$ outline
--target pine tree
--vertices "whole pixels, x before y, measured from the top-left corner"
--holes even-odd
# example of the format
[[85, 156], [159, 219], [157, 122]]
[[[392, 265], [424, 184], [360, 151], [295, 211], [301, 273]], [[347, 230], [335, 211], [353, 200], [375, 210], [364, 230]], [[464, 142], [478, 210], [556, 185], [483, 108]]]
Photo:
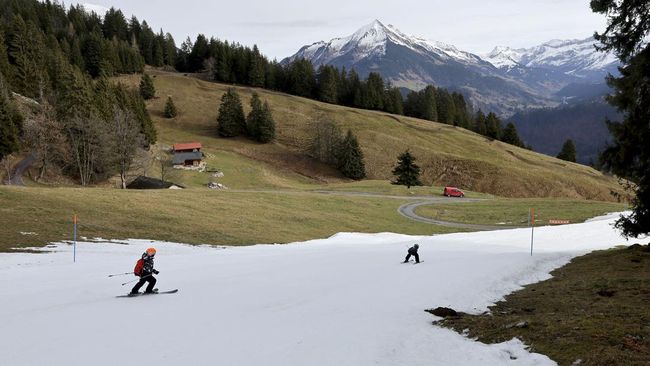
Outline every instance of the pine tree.
[[393, 170], [392, 174], [398, 178], [391, 184], [402, 185], [406, 185], [409, 190], [411, 186], [421, 186], [422, 184], [419, 179], [420, 175], [420, 167], [415, 164], [415, 158], [411, 155], [408, 149], [398, 157], [398, 162], [396, 166]]
[[127, 40], [128, 28], [126, 20], [121, 10], [111, 7], [104, 16], [104, 20], [102, 28], [103, 32], [105, 38], [110, 40], [114, 38], [120, 40]]
[[256, 141], [263, 143], [267, 143], [271, 141], [275, 138], [275, 125], [268, 102], [262, 103], [257, 93], [253, 93], [251, 101], [251, 110], [248, 115], [246, 120], [248, 135]]
[[157, 132], [149, 114], [144, 100], [138, 91], [134, 90], [130, 90], [126, 93], [131, 96], [127, 99], [130, 101], [127, 105], [141, 125], [140, 131], [143, 135], [145, 140], [145, 147], [156, 143], [157, 139]]
[[170, 33], [166, 33], [165, 35], [163, 52], [164, 50], [164, 61], [165, 65], [174, 66], [176, 61], [177, 52], [175, 42], [172, 35]]
[[218, 125], [217, 127], [219, 135], [223, 137], [234, 137], [246, 133], [246, 121], [241, 101], [239, 96], [233, 88], [229, 88], [227, 92], [222, 97], [217, 119]]
[[312, 62], [304, 59], [293, 61], [289, 66], [288, 75], [289, 88], [290, 93], [299, 96], [310, 98], [313, 96], [313, 92], [315, 88], [315, 79]]
[[93, 32], [86, 37], [82, 47], [82, 53], [84, 57], [84, 64], [88, 73], [94, 78], [98, 77], [103, 74], [107, 74], [105, 69], [107, 65], [106, 65], [103, 53], [103, 44], [101, 35], [97, 32]]
[[188, 64], [190, 72], [197, 72], [203, 70], [203, 64], [204, 60], [208, 58], [209, 52], [209, 47], [208, 42], [206, 38], [203, 34], [199, 34], [196, 39], [193, 46], [188, 58]]
[[491, 112], [486, 116], [486, 136], [496, 140], [499, 140], [501, 136], [501, 120], [497, 117], [495, 113]]
[[167, 118], [175, 118], [177, 115], [177, 109], [173, 101], [171, 96], [168, 96], [165, 106], [164, 112], [164, 116]]
[[346, 177], [355, 180], [360, 180], [366, 177], [365, 166], [363, 159], [363, 154], [360, 148], [358, 141], [350, 129], [348, 131], [346, 136], [343, 140], [340, 146], [340, 150], [338, 156], [338, 170]]
[[75, 38], [72, 42], [70, 50], [69, 60], [73, 65], [78, 67], [81, 70], [85, 70], [86, 66], [85, 65], [85, 61], [82, 53], [79, 39]]
[[383, 104], [384, 98], [384, 83], [379, 73], [371, 72], [368, 76], [365, 84], [367, 93], [367, 97], [365, 105], [365, 108], [376, 110], [383, 110], [384, 106]]
[[336, 69], [332, 66], [327, 65], [323, 65], [319, 67], [317, 75], [318, 85], [317, 89], [318, 89], [317, 93], [318, 99], [324, 102], [336, 104], [338, 99], [338, 73]]
[[31, 21], [26, 23], [20, 15], [14, 17], [8, 39], [9, 43], [9, 52], [10, 60], [15, 66], [11, 84], [15, 87], [17, 92], [26, 96], [38, 98], [43, 101], [49, 82], [46, 70], [46, 52], [44, 43], [42, 33]]
[[451, 96], [447, 90], [438, 87], [436, 95], [437, 96], [436, 100], [438, 116], [438, 121], [442, 123], [450, 124], [454, 124], [455, 111], [454, 102]]
[[257, 140], [259, 135], [259, 127], [263, 118], [263, 106], [258, 94], [254, 92], [252, 95], [251, 102], [250, 101], [251, 110], [248, 115], [246, 119], [247, 132], [248, 136], [249, 136], [255, 140]]
[[[8, 91], [3, 86], [0, 90], [0, 161], [8, 155], [18, 150], [19, 146], [19, 137], [22, 124], [22, 117], [18, 112], [10, 98]], [[2, 76], [0, 73], [0, 81], [2, 81]]]
[[151, 65], [153, 62], [153, 44], [155, 35], [152, 30], [148, 25], [146, 21], [143, 21], [141, 25], [141, 29], [139, 33], [138, 44], [139, 44], [141, 53], [145, 61], [145, 63]]
[[152, 66], [158, 67], [163, 66], [165, 62], [164, 55], [164, 37], [161, 35], [154, 37], [152, 53], [153, 58], [152, 61]]
[[486, 117], [484, 113], [480, 110], [476, 114], [474, 126], [474, 131], [479, 134], [485, 136], [487, 136], [487, 132]]
[[403, 115], [404, 113], [403, 99], [399, 88], [393, 87], [387, 90], [385, 94], [384, 109], [386, 112], [396, 114]]
[[[8, 55], [5, 40], [4, 33], [0, 28], [0, 75], [2, 75], [6, 78], [10, 72], [10, 67], [8, 59]], [[0, 88], [6, 88], [8, 85], [0, 85]], [[8, 84], [7, 80], [3, 78], [3, 82]]]
[[421, 118], [431, 121], [438, 121], [438, 110], [436, 102], [436, 90], [434, 86], [430, 85], [420, 92], [421, 94], [419, 105], [420, 117]]
[[264, 58], [260, 53], [256, 45], [254, 45], [250, 61], [248, 82], [250, 86], [257, 87], [263, 87], [265, 84], [265, 69]]
[[567, 139], [563, 145], [563, 146], [560, 152], [557, 156], [558, 159], [560, 159], [571, 162], [576, 162], [576, 147], [574, 143], [571, 139]]
[[258, 136], [257, 141], [264, 143], [272, 142], [275, 138], [275, 132], [276, 128], [274, 119], [273, 119], [271, 110], [269, 106], [268, 102], [265, 101], [263, 107], [262, 113], [263, 117], [258, 127]]
[[650, 108], [650, 45], [647, 41], [650, 30], [650, 14], [647, 1], [616, 0], [591, 0], [591, 7], [593, 11], [607, 16], [607, 27], [604, 33], [595, 35], [596, 40], [602, 44], [602, 50], [608, 52], [614, 51], [623, 65], [619, 77], [609, 77], [609, 84], [616, 92], [607, 100], [625, 115], [621, 123], [608, 122], [608, 127], [613, 137], [613, 143], [603, 152], [601, 159], [604, 168], [633, 183], [634, 187], [629, 189], [635, 196], [632, 201], [632, 214], [622, 216], [615, 224], [626, 236], [639, 237], [650, 233], [650, 167]]
[[155, 94], [155, 89], [153, 81], [151, 77], [147, 74], [143, 74], [143, 75], [140, 82], [140, 88], [139, 86], [140, 93], [143, 99], [148, 100], [154, 98]]
[[515, 126], [511, 121], [506, 126], [503, 132], [501, 140], [502, 141], [509, 144], [520, 147], [523, 147], [524, 145], [518, 134], [517, 130]]
[[451, 94], [455, 109], [454, 125], [459, 126], [463, 128], [470, 128], [470, 117], [468, 111], [467, 104], [464, 97], [461, 93], [455, 92]]

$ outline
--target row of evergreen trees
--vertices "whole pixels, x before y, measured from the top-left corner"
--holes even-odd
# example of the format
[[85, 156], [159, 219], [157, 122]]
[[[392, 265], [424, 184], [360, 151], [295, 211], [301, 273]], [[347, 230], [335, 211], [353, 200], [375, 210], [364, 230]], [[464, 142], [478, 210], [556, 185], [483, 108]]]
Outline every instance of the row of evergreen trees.
[[[188, 37], [177, 51], [172, 35], [161, 31], [155, 34], [145, 21], [140, 22], [134, 16], [128, 21], [121, 11], [111, 8], [104, 16], [103, 21], [97, 14], [85, 12], [81, 6], [71, 6], [67, 12], [61, 4], [49, 2], [0, 0], [0, 8], [4, 10], [4, 19], [19, 22], [20, 18], [27, 21], [29, 30], [23, 31], [35, 33], [40, 28], [43, 42], [49, 38], [48, 48], [57, 48], [56, 42], [69, 62], [93, 76], [141, 72], [145, 63], [155, 66], [172, 66], [183, 72], [207, 72], [215, 81], [262, 87], [335, 104], [367, 109], [380, 110], [454, 125], [473, 130], [483, 135], [520, 146], [524, 145], [512, 126], [508, 126], [502, 131], [501, 123], [494, 125], [496, 115], [490, 114], [486, 117], [480, 117], [481, 113], [473, 120], [470, 107], [462, 94], [430, 86], [418, 92], [410, 92], [404, 100], [398, 88], [392, 87], [377, 73], [372, 73], [364, 80], [353, 70], [348, 71], [331, 66], [320, 66], [316, 72], [310, 60], [299, 59], [287, 64], [270, 61], [254, 46], [250, 48], [239, 44], [206, 37], [200, 33], [193, 43]], [[39, 89], [37, 78], [27, 78], [33, 82], [18, 89], [18, 93], [35, 97]], [[46, 57], [26, 57], [35, 60], [46, 60]], [[44, 65], [36, 65], [32, 70], [42, 70]], [[35, 41], [31, 48], [41, 49]]]
[[218, 134], [222, 137], [236, 137], [242, 135], [247, 136], [260, 143], [267, 143], [272, 141], [275, 137], [275, 123], [268, 102], [262, 103], [257, 93], [253, 93], [251, 100], [251, 110], [246, 118], [245, 117], [240, 97], [234, 88], [230, 88], [222, 97], [217, 119], [217, 128]]
[[339, 126], [323, 114], [319, 114], [314, 117], [311, 122], [309, 140], [305, 147], [305, 153], [312, 158], [325, 164], [334, 167], [344, 176], [351, 179], [358, 180], [365, 178], [366, 174], [365, 164], [362, 152], [357, 138], [350, 129], [344, 135]]
[[176, 67], [179, 71], [192, 72], [206, 72], [215, 81], [240, 84], [276, 90], [329, 103], [365, 109], [378, 110], [435, 121], [470, 129], [482, 135], [518, 146], [525, 147], [512, 122], [503, 127], [501, 120], [493, 112], [486, 115], [480, 111], [476, 116], [472, 116], [471, 107], [462, 94], [431, 86], [419, 91], [411, 91], [404, 100], [399, 88], [393, 87], [377, 73], [371, 72], [364, 81], [354, 70], [339, 69], [330, 65], [322, 65], [316, 71], [310, 60], [300, 59], [284, 64], [269, 60], [259, 52], [256, 46], [252, 48], [199, 35], [194, 43], [188, 38], [179, 49]]
[[[140, 49], [120, 36], [110, 34], [111, 28], [96, 15], [86, 13], [80, 6], [73, 6], [66, 10], [62, 5], [48, 1], [22, 1], [0, 0], [0, 131], [0, 160], [22, 147], [36, 156], [40, 170], [38, 179], [51, 169], [59, 170], [76, 179], [84, 185], [100, 181], [117, 173], [122, 177], [122, 183], [138, 149], [156, 142], [156, 132], [142, 98], [137, 90], [109, 82], [106, 77], [118, 72], [141, 72], [144, 64]], [[20, 103], [32, 106], [22, 117], [17, 111], [15, 98], [11, 92], [30, 98], [37, 103], [28, 100]]]
[[[86, 116], [99, 116], [105, 121], [114, 120], [111, 114], [117, 105], [138, 121], [144, 145], [155, 143], [155, 130], [141, 100], [153, 97], [151, 78], [144, 76], [141, 96], [121, 86], [116, 86], [119, 98], [100, 91], [109, 87], [106, 77], [118, 73], [141, 72], [145, 63], [155, 66], [169, 66], [186, 72], [207, 72], [214, 80], [267, 88], [331, 103], [407, 115], [465, 127], [492, 138], [523, 146], [512, 124], [502, 128], [501, 123], [493, 112], [485, 116], [480, 112], [473, 118], [470, 113], [471, 109], [462, 94], [430, 86], [419, 92], [411, 92], [404, 101], [399, 89], [391, 86], [378, 73], [371, 73], [363, 81], [355, 71], [326, 66], [315, 70], [310, 61], [302, 59], [285, 64], [267, 60], [256, 47], [251, 48], [199, 35], [194, 43], [187, 39], [178, 51], [171, 35], [153, 31], [144, 20], [141, 24], [134, 16], [128, 22], [120, 10], [111, 9], [101, 18], [93, 13], [88, 13], [80, 6], [72, 6], [67, 10], [58, 2], [29, 0], [25, 1], [0, 0], [0, 72], [4, 76], [3, 87], [46, 104], [55, 106], [57, 118], [64, 122], [70, 109], [92, 110]], [[255, 105], [255, 118], [245, 121], [237, 111], [236, 123], [220, 130], [221, 135], [246, 134], [259, 141], [271, 141], [274, 135], [268, 121], [272, 119], [269, 108], [260, 102]], [[3, 126], [3, 131], [22, 131], [17, 121], [10, 127]], [[177, 113], [172, 101], [168, 101], [170, 118]], [[356, 168], [350, 176], [365, 176], [365, 171]], [[65, 100], [78, 91], [84, 96], [71, 101]], [[15, 146], [15, 143], [3, 142], [4, 146]], [[341, 158], [334, 164], [340, 168]], [[11, 140], [8, 132], [3, 139]]]
[[498, 140], [516, 146], [532, 150], [531, 145], [525, 145], [519, 135], [515, 126], [512, 122], [508, 122], [504, 128], [503, 122], [495, 113], [491, 112], [486, 115], [481, 109], [475, 115], [473, 119], [469, 121], [467, 128], [479, 134], [494, 140]]

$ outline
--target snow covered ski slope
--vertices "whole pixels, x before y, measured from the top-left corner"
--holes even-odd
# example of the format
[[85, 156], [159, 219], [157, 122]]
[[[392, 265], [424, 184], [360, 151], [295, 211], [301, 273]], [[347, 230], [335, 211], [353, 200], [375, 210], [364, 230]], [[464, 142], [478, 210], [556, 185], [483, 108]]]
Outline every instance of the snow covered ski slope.
[[[422, 310], [443, 305], [462, 311], [482, 312], [493, 302], [524, 284], [548, 278], [548, 272], [584, 252], [627, 243], [611, 227], [612, 217], [581, 224], [536, 229], [535, 255], [529, 256], [529, 229], [419, 237], [391, 234], [338, 234], [328, 239], [285, 245], [216, 248], [157, 242], [156, 268], [161, 271], [157, 285], [162, 289], [182, 289], [173, 296], [141, 296], [126, 300], [115, 298], [130, 289], [119, 285], [130, 277], [107, 278], [108, 274], [128, 271], [152, 241], [133, 240], [126, 243], [81, 243], [77, 248], [77, 263], [72, 263], [72, 248], [66, 244], [52, 245], [46, 254], [0, 254], [0, 365], [94, 365], [302, 365], [554, 365], [546, 356], [528, 353], [518, 340], [487, 346], [452, 332], [432, 325], [433, 316]], [[419, 242], [422, 264], [405, 266], [399, 263], [414, 242]]]

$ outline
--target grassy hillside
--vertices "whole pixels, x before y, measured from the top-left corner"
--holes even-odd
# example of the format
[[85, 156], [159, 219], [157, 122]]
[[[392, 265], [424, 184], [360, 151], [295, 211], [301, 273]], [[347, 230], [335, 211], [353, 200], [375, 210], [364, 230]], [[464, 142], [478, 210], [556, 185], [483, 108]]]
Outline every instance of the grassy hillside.
[[91, 238], [100, 237], [108, 239], [145, 238], [195, 244], [220, 244], [237, 245], [261, 243], [281, 243], [327, 237], [341, 231], [368, 232], [395, 232], [427, 235], [458, 230], [419, 223], [400, 216], [396, 210], [405, 200], [374, 197], [355, 197], [339, 195], [329, 195], [298, 191], [250, 192], [217, 191], [205, 189], [139, 191], [104, 188], [47, 188], [35, 187], [25, 188], [0, 186], [0, 252], [16, 247], [43, 245], [51, 241], [72, 239], [72, 213], [79, 215], [79, 235]]
[[[423, 170], [423, 182], [428, 185], [455, 185], [466, 189], [508, 197], [567, 197], [584, 199], [613, 200], [610, 191], [620, 189], [616, 181], [589, 167], [566, 162], [489, 139], [461, 128], [381, 112], [361, 110], [322, 103], [307, 99], [259, 89], [236, 87], [241, 96], [247, 113], [251, 94], [254, 90], [271, 105], [277, 125], [277, 142], [264, 146], [244, 139], [218, 139], [216, 132], [216, 117], [221, 96], [229, 86], [200, 80], [191, 76], [154, 70], [150, 70], [157, 90], [157, 98], [149, 102], [148, 106], [159, 131], [159, 140], [163, 144], [194, 140], [201, 141], [210, 155], [208, 164], [224, 170], [226, 176], [223, 181], [232, 188], [251, 188], [270, 187], [303, 188], [314, 183], [335, 183], [344, 181], [334, 170], [307, 158], [302, 150], [310, 137], [309, 122], [316, 117], [333, 120], [344, 129], [351, 128], [357, 135], [365, 155], [369, 179], [387, 180], [392, 178], [391, 172], [398, 154], [409, 148], [416, 157]], [[179, 110], [179, 116], [171, 121], [162, 117], [165, 99], [170, 94]], [[139, 75], [121, 77], [120, 81], [136, 86], [139, 82]], [[195, 178], [189, 178], [189, 182], [200, 183]], [[232, 176], [242, 174], [238, 179]]]

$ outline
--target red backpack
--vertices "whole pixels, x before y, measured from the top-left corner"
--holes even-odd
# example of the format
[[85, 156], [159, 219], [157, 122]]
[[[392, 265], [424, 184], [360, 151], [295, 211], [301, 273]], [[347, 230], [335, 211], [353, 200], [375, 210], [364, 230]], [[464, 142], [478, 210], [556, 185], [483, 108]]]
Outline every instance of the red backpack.
[[136, 263], [134, 270], [134, 274], [137, 276], [141, 276], [141, 273], [144, 266], [144, 259], [139, 259]]

